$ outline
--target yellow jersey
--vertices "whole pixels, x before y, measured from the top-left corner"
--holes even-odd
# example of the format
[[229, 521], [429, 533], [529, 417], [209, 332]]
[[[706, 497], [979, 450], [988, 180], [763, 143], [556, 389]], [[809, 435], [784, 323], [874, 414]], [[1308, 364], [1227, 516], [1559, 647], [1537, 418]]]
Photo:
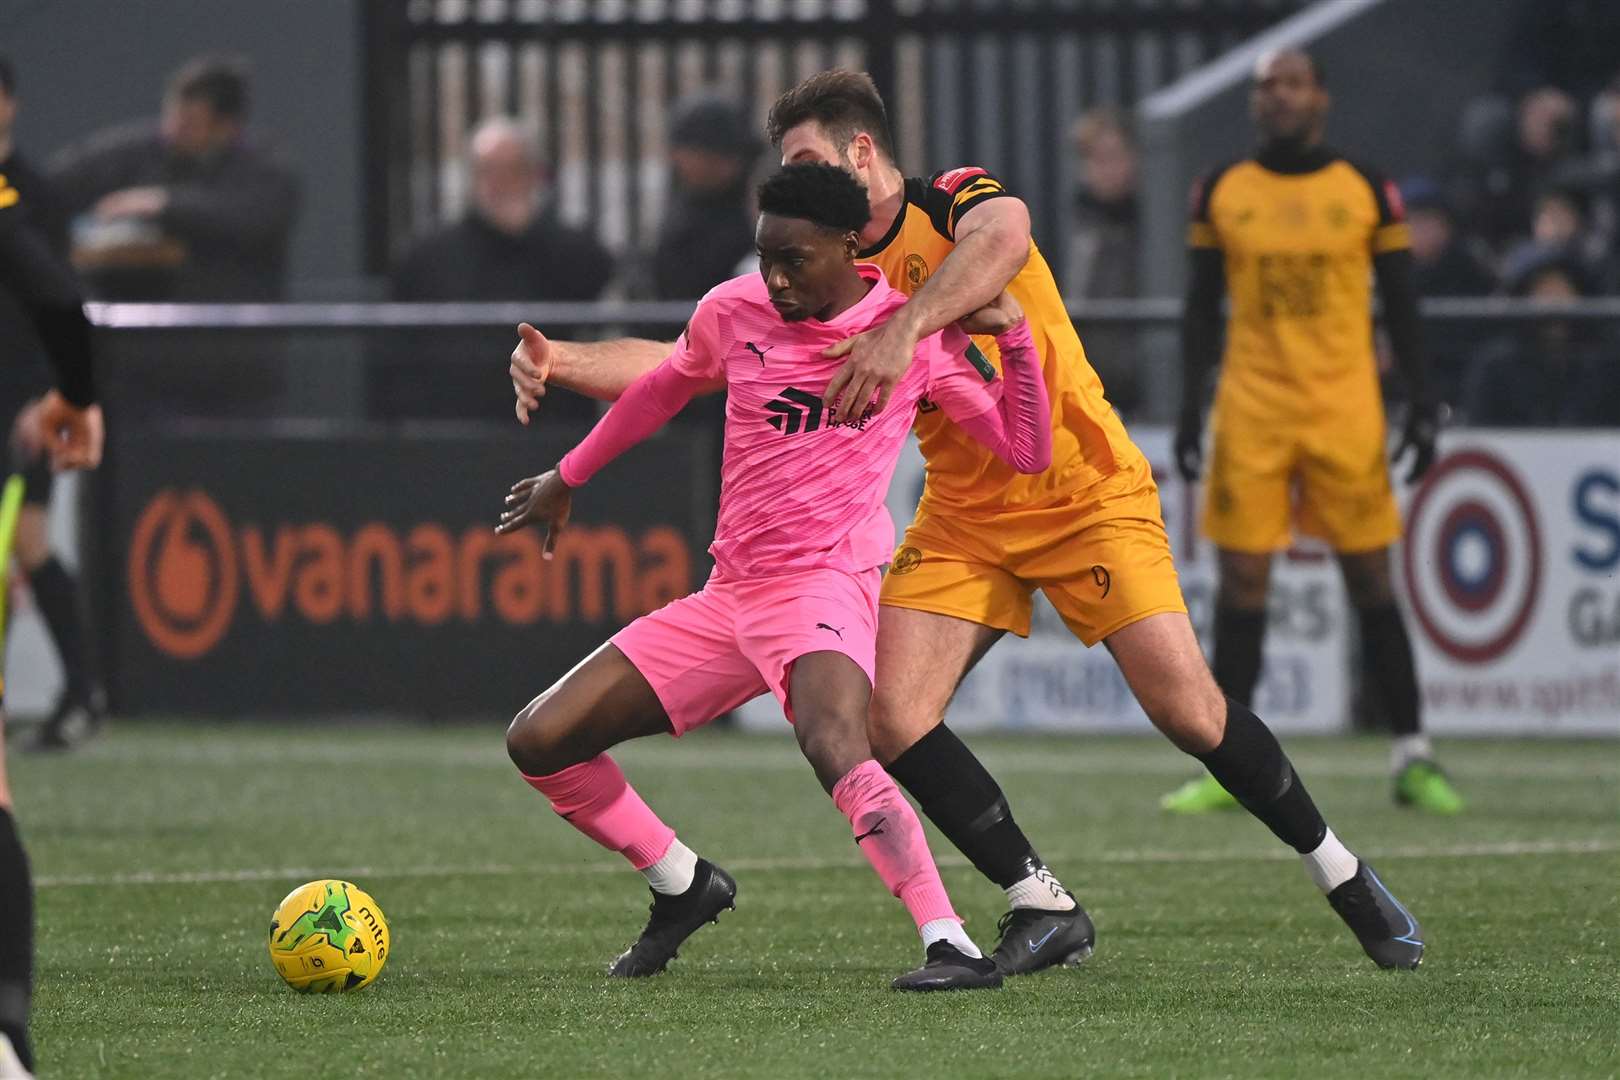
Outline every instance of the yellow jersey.
[[1216, 402], [1217, 412], [1260, 422], [1310, 424], [1347, 410], [1381, 410], [1371, 310], [1374, 255], [1410, 247], [1398, 191], [1391, 183], [1321, 147], [1303, 154], [1296, 168], [1279, 172], [1251, 158], [1214, 171], [1195, 191], [1188, 241], [1193, 248], [1213, 248], [1223, 252], [1230, 311]]
[[[1083, 494], [1102, 479], [1132, 468], [1151, 484], [1149, 468], [1104, 394], [1102, 384], [1087, 360], [1050, 269], [1033, 240], [1028, 261], [1007, 288], [1025, 311], [1041, 361], [1052, 408], [1053, 464], [1045, 473], [1021, 476], [924, 401], [915, 426], [927, 467], [922, 507], [975, 516], [1057, 505]], [[886, 235], [857, 258], [878, 266], [894, 287], [910, 296], [917, 292], [954, 248], [955, 227], [963, 214], [984, 201], [1009, 195], [1000, 182], [981, 167], [961, 167], [925, 179], [907, 178], [902, 207]], [[1000, 371], [1000, 357], [992, 338], [981, 337], [974, 340]]]

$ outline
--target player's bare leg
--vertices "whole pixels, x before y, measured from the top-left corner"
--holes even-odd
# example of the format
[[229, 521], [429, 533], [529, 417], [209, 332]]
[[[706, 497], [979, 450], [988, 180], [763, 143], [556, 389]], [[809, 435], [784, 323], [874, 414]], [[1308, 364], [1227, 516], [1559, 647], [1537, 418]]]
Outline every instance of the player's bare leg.
[[1130, 687], [1153, 724], [1183, 751], [1197, 758], [1239, 803], [1300, 855], [1307, 873], [1354, 932], [1367, 954], [1382, 967], [1415, 968], [1424, 952], [1421, 928], [1370, 869], [1358, 860], [1331, 832], [1273, 733], [1252, 711], [1220, 690], [1205, 663], [1186, 614], [1164, 613], [1145, 618], [1110, 635], [1105, 641]]
[[1349, 597], [1358, 615], [1363, 686], [1389, 723], [1394, 738], [1391, 765], [1396, 803], [1440, 814], [1456, 814], [1464, 808], [1463, 801], [1435, 761], [1433, 749], [1421, 727], [1419, 693], [1412, 648], [1393, 590], [1390, 548], [1358, 553], [1340, 553], [1338, 559]]
[[992, 988], [1001, 985], [1002, 975], [964, 932], [942, 884], [919, 819], [894, 782], [873, 757], [866, 727], [872, 687], [865, 672], [849, 657], [837, 651], [817, 651], [796, 658], [789, 674], [788, 705], [801, 749], [833, 801], [850, 822], [856, 844], [893, 895], [902, 901], [916, 924], [927, 953], [926, 966], [895, 979], [893, 988], [904, 990]]
[[1019, 974], [1085, 958], [1094, 947], [1095, 929], [1086, 913], [1041, 860], [1017, 824], [1000, 786], [963, 742], [944, 723], [945, 712], [961, 680], [1001, 637], [1004, 631], [944, 615], [889, 605], [881, 607], [876, 659], [877, 683], [869, 718], [869, 731], [878, 756], [933, 821], [983, 875], [1007, 892], [1010, 911], [1001, 919], [994, 959], [1005, 974]]
[[654, 815], [605, 751], [627, 740], [671, 731], [669, 717], [645, 678], [614, 644], [605, 644], [552, 687], [534, 699], [514, 719], [507, 732], [507, 751], [528, 783], [547, 797], [554, 810], [574, 827], [604, 847], [622, 854], [647, 880], [653, 894], [650, 920], [637, 941], [614, 961], [608, 974], [623, 977], [648, 976], [663, 971], [681, 944], [705, 923], [717, 921], [719, 911], [734, 907], [736, 884], [724, 871], [698, 856], [678, 840], [673, 830]]
[[[1272, 554], [1220, 550], [1218, 555], [1219, 587], [1214, 625], [1214, 679], [1223, 692], [1246, 706], [1252, 706], [1260, 671], [1266, 621]], [[1207, 772], [1165, 795], [1160, 801], [1161, 808], [1178, 813], [1195, 813], [1238, 808], [1238, 802]]]

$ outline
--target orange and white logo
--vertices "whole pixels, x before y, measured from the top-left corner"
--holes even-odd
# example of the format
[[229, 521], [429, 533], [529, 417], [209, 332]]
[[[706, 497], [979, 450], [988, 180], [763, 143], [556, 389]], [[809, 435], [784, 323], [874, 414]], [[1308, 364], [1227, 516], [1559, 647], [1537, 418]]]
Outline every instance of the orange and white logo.
[[152, 499], [138, 519], [132, 537], [128, 569], [131, 598], [140, 626], [155, 646], [178, 659], [193, 659], [213, 649], [232, 622], [239, 594], [239, 576], [230, 526], [217, 504], [200, 490], [181, 492], [165, 490]]

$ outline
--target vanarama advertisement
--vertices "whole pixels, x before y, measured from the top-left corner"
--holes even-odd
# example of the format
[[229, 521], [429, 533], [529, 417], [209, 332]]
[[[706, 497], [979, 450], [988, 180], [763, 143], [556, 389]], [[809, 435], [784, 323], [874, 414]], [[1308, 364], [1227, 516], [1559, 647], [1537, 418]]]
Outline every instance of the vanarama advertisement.
[[113, 513], [117, 551], [108, 553], [119, 596], [113, 645], [113, 689], [124, 711], [407, 710], [439, 715], [515, 710], [624, 623], [692, 590], [706, 572], [713, 482], [699, 473], [700, 449], [676, 433], [629, 453], [579, 493], [552, 560], [543, 559], [538, 529], [499, 538], [492, 530], [510, 483], [550, 465], [573, 441], [565, 437], [268, 438], [132, 438], [119, 443]]

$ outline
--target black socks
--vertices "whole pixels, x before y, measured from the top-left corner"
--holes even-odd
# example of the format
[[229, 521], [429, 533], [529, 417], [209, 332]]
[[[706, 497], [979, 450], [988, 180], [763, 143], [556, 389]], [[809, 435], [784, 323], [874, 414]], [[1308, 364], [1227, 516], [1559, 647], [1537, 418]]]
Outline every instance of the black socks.
[[1251, 705], [1261, 668], [1263, 641], [1267, 617], [1266, 610], [1248, 610], [1217, 605], [1214, 628], [1214, 652], [1213, 673], [1218, 685], [1229, 698]]
[[1223, 787], [1254, 816], [1264, 823], [1277, 837], [1303, 855], [1318, 847], [1326, 834], [1326, 824], [1273, 733], [1247, 708], [1228, 696], [1225, 732], [1219, 745], [1207, 753], [1195, 755]]
[[84, 624], [80, 609], [77, 584], [54, 554], [27, 576], [37, 606], [56, 646], [64, 671], [68, 696], [74, 700], [87, 701], [94, 682], [89, 671]]
[[10, 810], [0, 806], [0, 1033], [7, 1035], [23, 1065], [32, 1071], [32, 1051], [27, 1039], [27, 1024], [31, 994], [33, 959], [33, 895], [28, 862]]
[[926, 815], [984, 876], [1005, 890], [1037, 871], [1043, 864], [1014, 820], [1000, 787], [967, 746], [942, 722], [889, 765], [886, 769], [917, 801]]
[[1395, 736], [1414, 735], [1420, 732], [1419, 695], [1411, 644], [1406, 631], [1404, 617], [1393, 604], [1358, 610], [1362, 659], [1363, 684], [1368, 694], [1381, 710]]

